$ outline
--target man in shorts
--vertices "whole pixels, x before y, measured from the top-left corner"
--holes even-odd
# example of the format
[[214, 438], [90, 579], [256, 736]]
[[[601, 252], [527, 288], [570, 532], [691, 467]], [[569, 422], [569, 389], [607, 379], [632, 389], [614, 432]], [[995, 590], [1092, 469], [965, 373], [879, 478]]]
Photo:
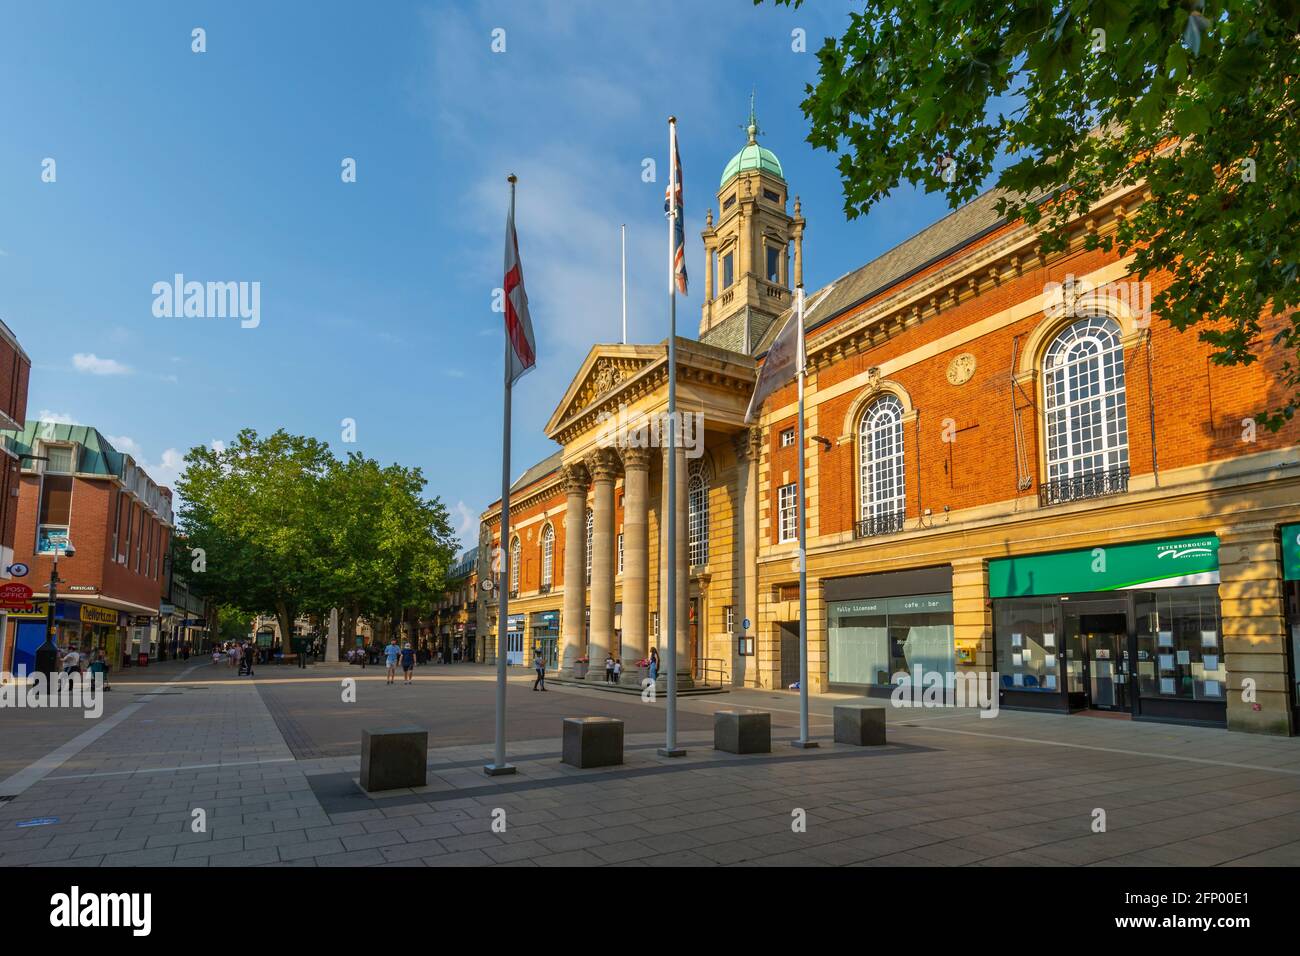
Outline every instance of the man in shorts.
[[410, 643], [406, 642], [402, 650], [400, 657], [401, 664], [404, 676], [404, 683], [409, 684], [412, 680], [416, 657], [415, 652], [412, 648]]
[[399, 646], [394, 636], [385, 650], [385, 658], [387, 670], [387, 677], [386, 684], [392, 686], [395, 682], [396, 666], [401, 653]]

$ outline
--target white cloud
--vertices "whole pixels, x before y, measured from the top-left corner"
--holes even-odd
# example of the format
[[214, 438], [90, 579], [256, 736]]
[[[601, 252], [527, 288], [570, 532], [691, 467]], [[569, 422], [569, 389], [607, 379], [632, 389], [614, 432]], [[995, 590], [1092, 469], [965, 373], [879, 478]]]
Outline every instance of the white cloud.
[[48, 409], [41, 409], [37, 416], [37, 420], [47, 422], [51, 422], [61, 424], [78, 425], [83, 424], [69, 413], [55, 411]]
[[463, 543], [471, 544], [477, 540], [479, 522], [478, 515], [462, 500], [458, 500], [452, 510], [454, 516], [457, 521], [456, 530]]
[[77, 371], [97, 375], [117, 375], [130, 374], [131, 368], [113, 359], [99, 357], [93, 353], [75, 353], [72, 358], [74, 367]]
[[129, 436], [122, 436], [106, 435], [110, 442], [117, 450], [131, 455], [139, 461], [143, 456], [143, 448], [134, 439]]
[[213, 439], [211, 442], [211, 446], [212, 450], [218, 453], [224, 452], [225, 448], [225, 442], [219, 439]]

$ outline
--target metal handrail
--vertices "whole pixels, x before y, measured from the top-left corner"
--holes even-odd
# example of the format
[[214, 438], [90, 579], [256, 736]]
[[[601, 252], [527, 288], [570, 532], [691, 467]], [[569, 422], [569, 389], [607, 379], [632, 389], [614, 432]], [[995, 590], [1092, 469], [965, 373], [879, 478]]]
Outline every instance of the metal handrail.
[[856, 522], [855, 527], [855, 537], [860, 538], [896, 533], [903, 530], [906, 513], [902, 510], [872, 515]]
[[[696, 658], [694, 662], [694, 670], [692, 676], [696, 683], [706, 688], [722, 688], [726, 679], [726, 672], [725, 663], [722, 659], [702, 658]], [[710, 678], [716, 674], [716, 681]]]
[[1130, 470], [1128, 465], [1107, 470], [1100, 470], [1053, 479], [1039, 485], [1039, 506], [1068, 503], [1074, 501], [1125, 493], [1128, 489]]

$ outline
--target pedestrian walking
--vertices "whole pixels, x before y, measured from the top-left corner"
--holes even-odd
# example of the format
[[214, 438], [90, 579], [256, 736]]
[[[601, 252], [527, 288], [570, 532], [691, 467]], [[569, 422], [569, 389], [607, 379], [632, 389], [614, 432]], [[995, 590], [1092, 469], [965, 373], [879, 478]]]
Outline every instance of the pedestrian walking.
[[81, 676], [81, 655], [75, 647], [70, 647], [68, 651], [64, 656], [62, 662], [62, 667], [64, 674]]
[[659, 669], [659, 656], [656, 648], [652, 647], [650, 653], [649, 676], [653, 682], [657, 677]]
[[622, 670], [621, 658], [615, 658], [613, 669], [613, 682], [617, 685], [620, 681]]
[[108, 666], [102, 649], [96, 651], [89, 668], [89, 672], [92, 683], [98, 680], [103, 691], [112, 690], [107, 681]]
[[397, 663], [401, 653], [395, 636], [386, 649], [385, 653], [387, 672], [387, 685], [393, 685], [395, 681]]
[[415, 662], [415, 653], [409, 642], [406, 642], [402, 650], [400, 659], [404, 677], [404, 683], [408, 684], [412, 681]]
[[545, 675], [545, 662], [540, 649], [535, 649], [533, 664], [536, 675], [535, 681], [533, 687], [533, 691], [547, 691], [544, 683]]
[[606, 683], [610, 683], [613, 681], [614, 669], [614, 661], [612, 656], [607, 655], [605, 666], [605, 679]]

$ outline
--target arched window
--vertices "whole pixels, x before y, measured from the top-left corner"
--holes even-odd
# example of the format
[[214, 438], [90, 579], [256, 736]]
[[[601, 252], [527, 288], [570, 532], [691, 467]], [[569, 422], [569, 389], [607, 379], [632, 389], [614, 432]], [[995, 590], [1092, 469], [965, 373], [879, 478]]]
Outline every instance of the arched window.
[[709, 549], [709, 503], [708, 499], [709, 481], [709, 469], [702, 458], [692, 461], [689, 468], [687, 493], [688, 505], [688, 537], [689, 562], [691, 567], [700, 567], [708, 563]]
[[594, 514], [591, 509], [587, 509], [586, 514], [586, 529], [585, 533], [586, 541], [585, 561], [586, 573], [586, 581], [590, 585], [592, 570], [592, 562], [594, 519]]
[[519, 592], [520, 574], [520, 563], [521, 547], [519, 538], [517, 536], [512, 539], [510, 547], [510, 592], [513, 594]]
[[859, 434], [860, 490], [861, 513], [857, 531], [860, 537], [901, 530], [905, 514], [905, 494], [903, 407], [899, 399], [891, 394], [886, 394], [869, 405], [861, 418]]
[[1097, 314], [1078, 319], [1060, 333], [1046, 351], [1043, 368], [1046, 432], [1047, 488], [1041, 489], [1049, 503], [1122, 491], [1127, 487], [1128, 461], [1125, 376], [1120, 324], [1108, 316]]
[[541, 584], [543, 588], [550, 588], [553, 582], [554, 550], [554, 527], [547, 523], [542, 532], [541, 549]]

